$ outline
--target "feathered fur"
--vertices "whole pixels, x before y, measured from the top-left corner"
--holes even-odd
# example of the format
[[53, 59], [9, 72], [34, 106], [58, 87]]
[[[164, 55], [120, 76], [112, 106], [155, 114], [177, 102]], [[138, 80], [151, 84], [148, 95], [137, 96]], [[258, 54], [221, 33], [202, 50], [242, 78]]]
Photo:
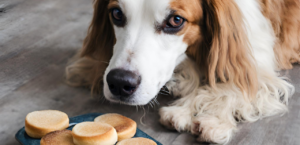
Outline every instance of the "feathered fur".
[[[136, 102], [142, 104], [155, 97], [161, 86], [165, 84], [172, 94], [179, 98], [169, 106], [160, 108], [161, 122], [165, 126], [181, 131], [187, 131], [197, 135], [199, 141], [206, 141], [224, 144], [228, 143], [237, 130], [237, 122], [252, 122], [262, 118], [287, 112], [288, 99], [293, 95], [294, 88], [283, 76], [278, 75], [278, 70], [292, 68], [292, 63], [300, 62], [300, 0], [294, 0], [189, 0], [155, 0], [151, 1], [107, 0], [94, 0], [94, 6], [95, 12], [80, 54], [76, 56], [74, 60], [66, 69], [66, 76], [69, 84], [75, 86], [93, 86], [98, 89], [104, 84], [105, 97], [109, 100], [110, 94], [105, 79], [108, 72], [115, 68], [124, 68], [142, 73], [142, 84], [137, 92]], [[175, 11], [176, 14], [186, 17], [187, 21], [183, 29], [175, 35], [169, 35], [155, 30], [158, 24], [162, 23], [170, 13]], [[124, 28], [115, 27], [112, 23], [110, 13], [106, 6], [113, 2], [123, 10], [128, 20]]]

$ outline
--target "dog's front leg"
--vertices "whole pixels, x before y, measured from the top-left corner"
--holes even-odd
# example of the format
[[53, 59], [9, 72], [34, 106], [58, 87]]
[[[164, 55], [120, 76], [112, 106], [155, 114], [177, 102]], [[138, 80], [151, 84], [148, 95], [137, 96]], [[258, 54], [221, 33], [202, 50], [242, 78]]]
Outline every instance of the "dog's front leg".
[[168, 128], [175, 129], [178, 131], [184, 131], [191, 132], [199, 136], [198, 140], [202, 141], [220, 143], [225, 143], [229, 141], [236, 127], [236, 122], [234, 116], [235, 111], [234, 105], [240, 103], [239, 105], [243, 104], [247, 105], [251, 108], [251, 104], [246, 104], [240, 91], [232, 85], [228, 84], [217, 84], [216, 89], [214, 89], [209, 86], [203, 86], [199, 87], [202, 76], [200, 71], [196, 69], [194, 62], [187, 58], [182, 63], [177, 66], [171, 79], [166, 83], [166, 87], [169, 89], [170, 93], [179, 99], [167, 107], [162, 107], [159, 112], [161, 117], [160, 122]]
[[202, 74], [195, 68], [197, 68], [194, 63], [193, 61], [188, 58], [185, 58], [184, 61], [179, 64], [174, 71], [174, 72], [171, 79], [167, 82], [165, 86], [167, 87], [171, 95], [175, 97], [179, 97], [182, 99], [177, 100], [175, 103], [168, 107], [162, 107], [159, 112], [161, 117], [160, 122], [168, 128], [171, 129], [175, 129], [178, 131], [190, 131], [192, 120], [193, 113], [189, 106], [191, 104], [187, 101], [190, 101], [186, 97], [198, 88], [200, 81], [199, 74]]
[[190, 131], [190, 130], [192, 123], [192, 116], [194, 115], [192, 109], [190, 108], [191, 102], [189, 102], [188, 96], [199, 87], [200, 81], [199, 73], [200, 74], [202, 73], [198, 70], [193, 61], [186, 57], [175, 69], [171, 79], [166, 83], [166, 87], [167, 87], [171, 95], [175, 97], [180, 97], [180, 99], [173, 103], [171, 106], [167, 107], [162, 107], [159, 112], [161, 117], [160, 122], [168, 128], [171, 129], [175, 129], [178, 131]]
[[170, 129], [174, 129], [180, 132], [183, 131], [190, 131], [190, 129], [192, 125], [192, 119], [193, 113], [192, 115], [192, 110], [188, 107], [183, 104], [184, 105], [178, 105], [174, 104], [173, 106], [166, 107], [162, 107], [159, 112], [160, 116], [161, 116], [160, 121], [160, 123]]
[[237, 88], [233, 88], [227, 84], [218, 84], [217, 88], [221, 89], [214, 89], [209, 86], [204, 86], [200, 87], [188, 95], [177, 100], [170, 106], [161, 108], [160, 113], [161, 118], [160, 121], [161, 123], [169, 128], [173, 128], [179, 131], [187, 131], [199, 136], [198, 139], [201, 142], [212, 142], [222, 144], [229, 142], [233, 134], [236, 129], [236, 119], [235, 113], [237, 105], [245, 104], [246, 110], [248, 106], [251, 111], [251, 104], [244, 100], [242, 95]]

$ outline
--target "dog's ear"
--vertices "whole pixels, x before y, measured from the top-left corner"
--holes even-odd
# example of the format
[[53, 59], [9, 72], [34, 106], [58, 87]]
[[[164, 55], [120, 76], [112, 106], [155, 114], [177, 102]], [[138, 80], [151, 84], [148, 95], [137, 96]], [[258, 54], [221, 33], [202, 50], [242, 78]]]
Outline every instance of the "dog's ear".
[[115, 37], [113, 27], [110, 22], [109, 13], [107, 6], [108, 6], [109, 0], [94, 0], [94, 12], [92, 21], [88, 30], [88, 33], [84, 41], [82, 49], [78, 52], [81, 54], [73, 58], [74, 59], [66, 69], [66, 79], [67, 83], [73, 86], [91, 86], [92, 92], [97, 93], [101, 93], [101, 87], [103, 79], [103, 75], [106, 68], [112, 56], [113, 48], [115, 41]]
[[115, 37], [113, 27], [111, 24], [109, 16], [109, 11], [107, 7], [109, 2], [109, 0], [94, 0], [94, 11], [93, 18], [88, 30], [88, 33], [84, 41], [81, 56], [83, 56], [90, 57], [99, 61], [103, 61], [108, 63], [108, 62], [112, 56], [113, 48], [113, 47], [115, 43]]
[[203, 16], [200, 24], [202, 37], [198, 44], [193, 46], [187, 50], [188, 55], [195, 59], [199, 66], [206, 71], [206, 76], [211, 86], [214, 87], [217, 81], [233, 83], [244, 93], [244, 96], [254, 97], [257, 90], [257, 80], [256, 71], [253, 58], [250, 51], [248, 38], [246, 37], [242, 15], [234, 0], [202, 0]]

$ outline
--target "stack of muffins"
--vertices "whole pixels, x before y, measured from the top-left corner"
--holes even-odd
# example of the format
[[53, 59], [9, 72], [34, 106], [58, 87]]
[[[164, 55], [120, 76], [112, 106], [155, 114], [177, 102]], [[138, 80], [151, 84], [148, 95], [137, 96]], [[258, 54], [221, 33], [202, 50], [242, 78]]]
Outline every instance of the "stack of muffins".
[[25, 122], [25, 130], [28, 135], [33, 138], [41, 138], [41, 145], [113, 145], [117, 143], [117, 145], [156, 145], [155, 141], [145, 138], [131, 138], [135, 135], [137, 126], [135, 121], [131, 119], [121, 115], [117, 114], [106, 114], [95, 118], [94, 122], [83, 122], [75, 125], [72, 131], [65, 129], [69, 127], [69, 119], [66, 113], [60, 111], [52, 110], [45, 110], [43, 111], [37, 111], [29, 113], [26, 117]]

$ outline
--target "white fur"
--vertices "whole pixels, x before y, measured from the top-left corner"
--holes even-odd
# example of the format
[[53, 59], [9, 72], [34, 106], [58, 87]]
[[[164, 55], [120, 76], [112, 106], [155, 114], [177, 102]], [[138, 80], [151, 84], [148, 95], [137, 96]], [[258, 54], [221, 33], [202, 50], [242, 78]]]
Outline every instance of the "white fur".
[[[160, 109], [161, 119], [161, 123], [169, 127], [172, 127], [179, 131], [190, 131], [194, 134], [199, 135], [198, 141], [208, 141], [223, 144], [228, 143], [237, 129], [237, 120], [252, 122], [262, 118], [287, 112], [287, 107], [288, 99], [292, 94], [294, 90], [293, 86], [284, 80], [284, 78], [280, 78], [276, 72], [277, 66], [273, 49], [275, 38], [272, 27], [260, 11], [260, 7], [256, 0], [235, 0], [240, 9], [244, 17], [244, 21], [248, 38], [250, 42], [251, 51], [254, 58], [254, 64], [256, 65], [259, 83], [259, 90], [254, 101], [251, 102], [244, 98], [240, 90], [233, 84], [226, 83], [222, 84], [217, 84], [216, 90], [206, 85], [198, 87], [193, 91], [188, 91], [190, 87], [183, 87], [191, 81], [192, 84], [201, 84], [193, 81], [199, 80], [197, 71], [194, 71], [193, 64], [184, 64], [193, 62], [188, 59], [178, 66], [177, 70], [181, 70], [181, 72], [174, 73], [171, 81], [167, 83], [167, 86], [174, 94], [183, 97], [176, 101], [169, 107], [164, 107]], [[187, 80], [183, 81], [180, 74], [184, 74]], [[187, 119], [182, 120], [182, 115]], [[178, 84], [174, 80], [180, 80]], [[185, 117], [188, 113], [191, 117]], [[189, 110], [185, 112], [179, 110]], [[182, 95], [179, 93], [181, 92], [185, 93]], [[191, 92], [188, 94], [185, 92]]]
[[106, 80], [106, 76], [112, 69], [121, 68], [135, 72], [141, 76], [141, 84], [128, 102], [122, 102], [131, 105], [142, 105], [146, 104], [153, 99], [164, 85], [170, 79], [180, 57], [185, 51], [188, 45], [183, 42], [183, 36], [171, 35], [156, 32], [155, 23], [162, 24], [164, 19], [167, 17], [170, 12], [169, 8], [169, 1], [161, 0], [150, 0], [152, 1], [144, 0], [135, 1], [129, 0], [119, 0], [120, 5], [123, 12], [127, 18], [127, 22], [126, 26], [121, 28], [115, 26], [114, 28], [117, 41], [114, 47], [114, 54], [110, 61], [109, 65], [105, 72], [104, 79], [104, 94], [107, 99], [114, 102], [120, 102], [117, 100], [113, 99], [114, 97], [109, 90]]
[[[278, 75], [274, 51], [273, 50], [275, 39], [274, 33], [271, 25], [261, 12], [260, 6], [256, 0], [234, 0], [242, 13], [244, 19], [245, 29], [250, 45], [251, 50], [250, 54], [254, 57], [253, 63], [256, 67], [259, 84], [258, 85], [259, 89], [254, 100], [250, 102], [249, 100], [245, 98], [239, 88], [232, 83], [218, 83], [214, 89], [206, 84], [201, 83], [203, 72], [199, 70], [194, 61], [188, 58], [185, 54], [188, 45], [183, 42], [184, 34], [180, 36], [161, 33], [157, 33], [155, 29], [155, 24], [163, 21], [170, 12], [169, 7], [169, 0], [140, 0], [136, 1], [128, 0], [119, 0], [121, 8], [127, 18], [127, 23], [124, 28], [114, 27], [117, 41], [114, 47], [114, 54], [104, 75], [104, 94], [107, 99], [116, 102], [120, 102], [113, 99], [113, 95], [109, 91], [106, 80], [106, 76], [110, 70], [117, 68], [121, 68], [133, 71], [142, 76], [141, 84], [128, 104], [131, 105], [141, 105], [146, 104], [155, 97], [163, 85], [167, 86], [171, 93], [180, 98], [169, 106], [161, 108], [159, 112], [161, 116], [160, 122], [167, 127], [175, 129], [179, 131], [187, 131], [197, 135], [199, 141], [208, 141], [223, 144], [228, 143], [233, 136], [233, 133], [237, 131], [237, 125], [238, 121], [245, 121], [252, 122], [262, 118], [287, 112], [288, 99], [293, 93], [294, 87]], [[73, 67], [69, 67], [70, 71], [75, 71]], [[88, 61], [77, 61], [78, 64]]]

